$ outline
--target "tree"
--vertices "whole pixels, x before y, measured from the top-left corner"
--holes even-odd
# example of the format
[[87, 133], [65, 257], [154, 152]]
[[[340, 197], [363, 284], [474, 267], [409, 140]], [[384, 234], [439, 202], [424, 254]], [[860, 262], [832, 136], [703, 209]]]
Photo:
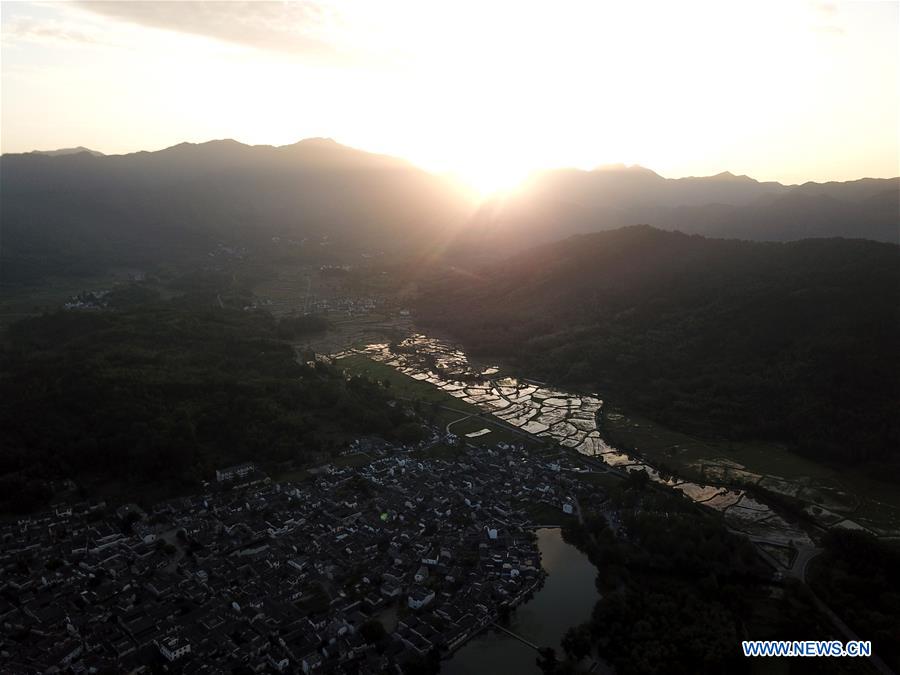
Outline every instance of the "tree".
[[278, 324], [273, 316], [194, 305], [185, 298], [90, 314], [60, 312], [12, 324], [0, 354], [0, 513], [32, 511], [52, 499], [51, 480], [67, 479], [93, 486], [114, 482], [135, 490], [135, 500], [140, 501], [142, 487], [153, 485], [176, 491], [195, 484], [213, 468], [250, 459], [264, 463], [290, 459], [297, 448], [334, 450], [336, 437], [375, 434], [390, 438], [398, 427], [408, 442], [420, 439], [421, 431], [402, 407], [389, 405], [389, 394], [381, 387], [357, 377], [348, 382], [337, 368], [320, 362], [313, 367], [297, 364], [293, 348], [278, 338]]
[[377, 644], [386, 638], [387, 633], [382, 623], [376, 619], [371, 619], [363, 623], [360, 629], [360, 633], [368, 644]]
[[634, 471], [629, 471], [626, 482], [629, 489], [642, 490], [650, 483], [650, 477], [646, 470], [642, 469]]
[[541, 670], [546, 675], [552, 675], [555, 673], [558, 663], [554, 649], [550, 647], [546, 647], [538, 650], [540, 656], [536, 659], [536, 663]]
[[568, 656], [576, 662], [580, 661], [590, 653], [591, 649], [591, 638], [589, 626], [585, 623], [576, 627], [569, 628], [564, 635], [561, 641], [561, 645]]
[[413, 444], [422, 441], [425, 437], [425, 431], [422, 426], [414, 422], [408, 422], [397, 427], [395, 434], [398, 440], [405, 444]]

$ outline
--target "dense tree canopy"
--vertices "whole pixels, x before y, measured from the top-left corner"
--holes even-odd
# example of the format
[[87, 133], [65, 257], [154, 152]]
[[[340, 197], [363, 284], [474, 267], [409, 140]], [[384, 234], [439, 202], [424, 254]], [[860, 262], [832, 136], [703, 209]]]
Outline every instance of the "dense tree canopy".
[[807, 240], [783, 244], [708, 239], [639, 226], [565, 240], [541, 247], [487, 269], [433, 279], [419, 306], [425, 323], [458, 335], [472, 352], [509, 358], [537, 378], [593, 388], [672, 428], [709, 435], [785, 441], [811, 456], [832, 460], [877, 465], [881, 475], [900, 474], [900, 415], [900, 362], [894, 357], [900, 337], [900, 247], [861, 240]]
[[872, 640], [875, 653], [895, 669], [900, 668], [900, 549], [895, 542], [879, 540], [864, 532], [832, 529], [825, 540], [826, 550], [822, 558], [813, 562], [811, 585], [824, 602], [839, 615], [863, 639]]
[[349, 434], [374, 433], [389, 436], [410, 421], [401, 410], [388, 406], [384, 392], [377, 385], [356, 377], [347, 381], [339, 371], [320, 363], [313, 367], [298, 363], [291, 345], [279, 339], [286, 330], [269, 314], [191, 305], [186, 300], [143, 305], [120, 311], [62, 312], [14, 323], [0, 359], [0, 478], [5, 486], [0, 509], [26, 510], [46, 496], [43, 480], [73, 478], [85, 482], [113, 480], [128, 483], [197, 480], [219, 465], [238, 460], [277, 461], [314, 458], [339, 447]]
[[[721, 516], [689, 502], [686, 498], [627, 481], [610, 493], [610, 510], [616, 512], [619, 522], [615, 530], [607, 525], [603, 514], [588, 511], [583, 522], [571, 522], [563, 532], [565, 539], [587, 553], [598, 571], [597, 584], [602, 594], [588, 622], [567, 631], [561, 643], [571, 663], [594, 650], [621, 675], [652, 673], [751, 673], [758, 664], [744, 658], [739, 644], [746, 639], [833, 639], [840, 637], [798, 584], [788, 583], [773, 592], [770, 567], [757, 556], [749, 540], [728, 531]], [[814, 672], [846, 672], [847, 661], [828, 659], [829, 663], [816, 663]], [[783, 659], [779, 665], [786, 672], [807, 672], [801, 659]], [[570, 672], [558, 668], [548, 672]]]

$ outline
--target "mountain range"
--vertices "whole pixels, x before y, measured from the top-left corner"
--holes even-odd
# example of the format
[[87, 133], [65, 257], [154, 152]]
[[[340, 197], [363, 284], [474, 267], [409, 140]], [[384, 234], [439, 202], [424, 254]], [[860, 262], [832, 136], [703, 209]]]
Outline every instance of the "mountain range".
[[104, 156], [104, 153], [92, 150], [83, 146], [79, 146], [71, 148], [64, 148], [47, 151], [34, 150], [26, 154], [34, 154], [48, 156], [56, 156], [69, 155], [83, 153], [87, 153], [96, 156]]
[[229, 139], [198, 144], [183, 143], [160, 151], [101, 156], [86, 152], [53, 155], [28, 153], [0, 157], [0, 218], [3, 224], [2, 266], [4, 279], [26, 279], [50, 275], [92, 273], [99, 267], [115, 265], [150, 265], [173, 260], [190, 260], [205, 254], [219, 242], [252, 247], [276, 237], [327, 240], [364, 249], [388, 249], [410, 244], [467, 216], [471, 207], [460, 187], [399, 159], [352, 149], [328, 139], [316, 138], [285, 146], [248, 146]]
[[785, 185], [775, 182], [764, 182], [726, 172], [711, 177], [667, 179], [644, 167], [619, 165], [588, 171], [569, 169], [541, 172], [531, 177], [519, 190], [487, 200], [473, 217], [469, 232], [480, 248], [502, 241], [519, 248], [572, 235], [642, 223], [662, 228], [715, 237], [778, 241], [835, 236], [893, 242], [900, 240], [900, 178], [866, 178], [854, 181]]
[[839, 236], [897, 242], [900, 207], [900, 179], [863, 179], [856, 181], [788, 186], [725, 173], [710, 177], [667, 179], [643, 167], [610, 166], [591, 171], [569, 169], [538, 172], [512, 193], [498, 194], [479, 203], [462, 186], [396, 158], [355, 150], [329, 139], [315, 138], [284, 146], [250, 146], [231, 140], [179, 144], [159, 151], [108, 156], [82, 147], [53, 151], [3, 155], [0, 159], [0, 279], [18, 281], [70, 274], [92, 274], [109, 266], [154, 265], [204, 256], [218, 243], [254, 248], [278, 238], [323, 241], [353, 250], [409, 251], [439, 248], [453, 252], [501, 257], [534, 244], [639, 223], [716, 237], [783, 241], [803, 238]]
[[783, 243], [712, 239], [644, 226], [632, 226], [611, 231], [571, 236], [480, 267], [448, 269], [424, 284], [416, 316], [423, 327], [459, 338], [470, 353], [511, 362], [517, 371], [547, 382], [601, 392], [667, 426], [709, 437], [779, 440], [819, 459], [853, 463], [877, 462], [884, 473], [900, 481], [900, 419], [894, 412], [900, 404], [900, 362], [892, 357], [900, 338], [900, 248], [887, 243], [844, 239], [811, 239]]

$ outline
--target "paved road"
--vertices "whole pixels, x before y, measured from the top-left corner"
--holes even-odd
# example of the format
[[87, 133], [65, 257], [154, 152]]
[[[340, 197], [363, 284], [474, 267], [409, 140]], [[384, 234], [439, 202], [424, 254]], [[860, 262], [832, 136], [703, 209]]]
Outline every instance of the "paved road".
[[746, 533], [729, 527], [729, 531], [744, 536], [756, 545], [756, 549], [763, 558], [778, 571], [805, 582], [807, 569], [810, 562], [824, 550], [811, 546], [797, 547], [797, 554], [789, 567], [787, 567], [764, 549], [759, 544], [767, 544], [784, 548], [784, 542]]
[[445, 433], [451, 433], [451, 427], [456, 424], [463, 421], [467, 420], [471, 418], [480, 416], [480, 413], [475, 413], [466, 415], [465, 413], [462, 413], [464, 416], [452, 421], [448, 422], [445, 429]]
[[[845, 641], [859, 641], [860, 637], [858, 636], [810, 589], [810, 593], [814, 603], [819, 610], [828, 617], [837, 630], [841, 633]], [[883, 660], [873, 653], [869, 658], [870, 663], [883, 675], [896, 675], [892, 668], [886, 664]]]
[[807, 570], [809, 563], [817, 556], [823, 552], [822, 549], [810, 547], [807, 547], [799, 550], [790, 573], [801, 581], [805, 583]]

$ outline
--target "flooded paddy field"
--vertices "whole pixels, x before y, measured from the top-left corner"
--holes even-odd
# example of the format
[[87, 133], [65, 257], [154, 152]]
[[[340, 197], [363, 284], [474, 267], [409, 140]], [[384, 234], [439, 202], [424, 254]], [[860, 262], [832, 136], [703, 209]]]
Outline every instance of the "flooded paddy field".
[[[638, 451], [632, 454], [612, 446], [606, 425], [611, 415], [604, 415], [604, 402], [598, 394], [570, 393], [540, 382], [504, 375], [498, 367], [474, 365], [461, 348], [446, 341], [416, 333], [393, 346], [380, 341], [332, 355], [335, 359], [364, 357], [406, 375], [410, 381], [428, 385], [468, 407], [490, 415], [513, 433], [517, 430], [597, 458], [612, 467], [628, 471], [645, 470], [653, 481], [680, 491], [695, 502], [721, 512], [731, 528], [777, 546], [812, 546], [812, 542], [805, 529], [788, 521], [763, 502], [755, 500], [743, 488], [727, 488], [720, 485], [739, 481], [809, 502], [807, 514], [823, 527], [867, 528], [879, 535], [891, 533], [882, 520], [867, 519], [857, 496], [822, 481], [818, 472], [805, 482], [795, 471], [782, 476], [750, 470], [742, 462], [725, 458], [710, 445], [704, 453], [686, 445], [683, 452], [684, 462], [672, 462], [679, 449], [669, 454], [645, 452], [643, 445], [627, 445]], [[490, 439], [492, 434], [479, 433], [492, 428], [487, 417], [465, 419], [455, 431], [471, 440]], [[890, 503], [869, 500], [868, 510], [892, 513]], [[675, 477], [659, 471], [655, 459], [676, 472]], [[702, 469], [690, 464], [703, 461]], [[629, 421], [622, 415], [617, 415], [622, 423]], [[789, 455], [781, 464], [795, 460]]]
[[[665, 428], [641, 417], [610, 410], [602, 410], [599, 422], [604, 436], [611, 444], [635, 450], [648, 461], [667, 467], [687, 480], [754, 487], [797, 501], [812, 520], [822, 528], [841, 527], [867, 530], [879, 536], [900, 536], [900, 495], [894, 486], [875, 480], [859, 471], [845, 468], [838, 469], [791, 452], [785, 447], [774, 443], [725, 441], [711, 442]], [[744, 521], [751, 517], [737, 510]]]

